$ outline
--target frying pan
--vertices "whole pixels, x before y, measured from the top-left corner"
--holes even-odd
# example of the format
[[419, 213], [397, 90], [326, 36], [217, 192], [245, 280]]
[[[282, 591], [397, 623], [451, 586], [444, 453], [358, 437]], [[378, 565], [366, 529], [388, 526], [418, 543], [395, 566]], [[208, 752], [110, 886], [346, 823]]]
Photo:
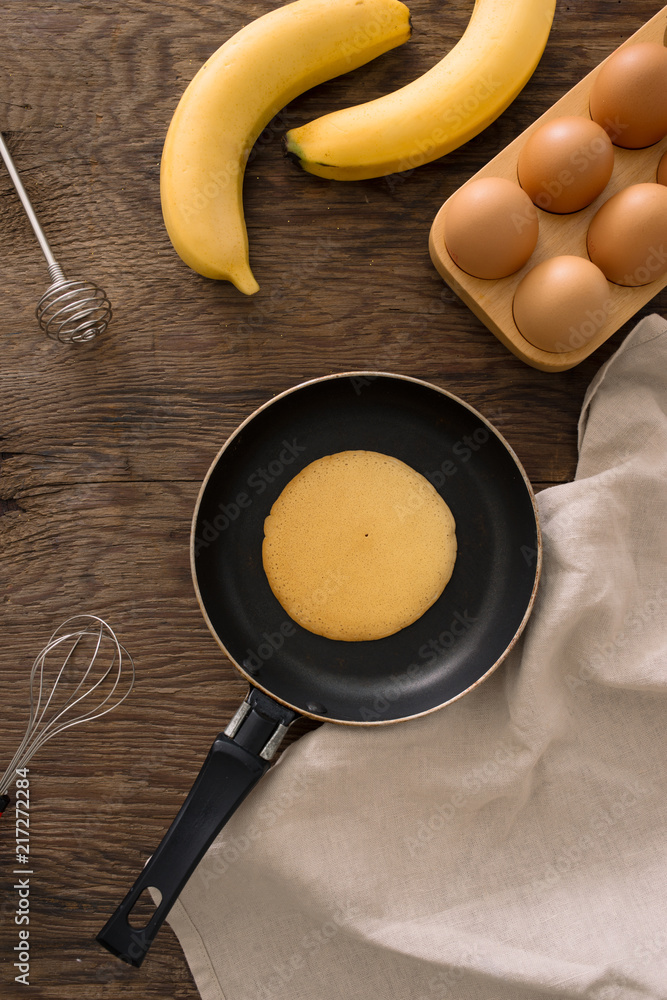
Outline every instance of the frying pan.
[[[273, 398], [244, 421], [217, 454], [202, 485], [194, 513], [191, 536], [191, 564], [195, 589], [207, 626], [232, 663], [250, 683], [249, 694], [224, 732], [217, 737], [181, 810], [133, 886], [96, 939], [111, 952], [134, 966], [140, 966], [163, 920], [210, 843], [266, 770], [288, 726], [300, 716], [342, 724], [376, 726], [411, 719], [438, 710], [473, 689], [499, 665], [517, 640], [531, 611], [541, 566], [541, 542], [534, 494], [518, 459], [506, 441], [480, 413], [450, 393], [422, 380], [380, 372], [351, 372], [305, 382]], [[272, 593], [262, 567], [263, 522], [285, 485], [304, 467], [324, 455], [356, 449], [380, 452], [402, 460], [430, 480], [449, 505], [456, 523], [458, 553], [452, 577], [438, 600], [415, 623], [383, 639], [359, 642], [336, 641], [311, 633], [291, 620]], [[138, 898], [150, 887], [157, 905], [144, 927], [131, 926], [128, 918]]]

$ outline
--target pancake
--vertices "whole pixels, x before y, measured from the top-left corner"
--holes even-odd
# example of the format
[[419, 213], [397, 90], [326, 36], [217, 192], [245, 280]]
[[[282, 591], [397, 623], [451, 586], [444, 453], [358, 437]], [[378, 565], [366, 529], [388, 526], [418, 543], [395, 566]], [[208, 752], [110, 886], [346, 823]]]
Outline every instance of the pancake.
[[452, 575], [457, 549], [454, 519], [447, 505], [427, 479], [406, 464], [390, 456], [371, 451], [344, 451], [318, 459], [304, 468], [283, 489], [265, 520], [262, 553], [264, 570], [273, 593], [290, 618], [309, 631], [332, 639], [349, 641], [372, 640], [388, 636], [416, 621], [438, 598]]

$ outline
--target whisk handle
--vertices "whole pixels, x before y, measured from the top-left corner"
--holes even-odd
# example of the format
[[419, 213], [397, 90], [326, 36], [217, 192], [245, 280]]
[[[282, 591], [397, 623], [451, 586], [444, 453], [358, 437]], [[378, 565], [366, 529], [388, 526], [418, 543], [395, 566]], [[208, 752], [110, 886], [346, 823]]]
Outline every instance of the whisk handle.
[[49, 266], [58, 266], [50, 246], [37, 217], [7, 146], [0, 132], [0, 155], [16, 189], [26, 214]]
[[[185, 884], [217, 834], [270, 766], [270, 759], [263, 755], [269, 746], [273, 752], [279, 739], [298, 715], [257, 690], [253, 689], [234, 719], [239, 721], [230, 737], [230, 727], [215, 740], [190, 792], [162, 841], [122, 902], [97, 936], [97, 941], [119, 958], [136, 967], [141, 965], [158, 931]], [[142, 893], [149, 888], [157, 889], [161, 898], [146, 925], [140, 928], [131, 925], [128, 917]]]

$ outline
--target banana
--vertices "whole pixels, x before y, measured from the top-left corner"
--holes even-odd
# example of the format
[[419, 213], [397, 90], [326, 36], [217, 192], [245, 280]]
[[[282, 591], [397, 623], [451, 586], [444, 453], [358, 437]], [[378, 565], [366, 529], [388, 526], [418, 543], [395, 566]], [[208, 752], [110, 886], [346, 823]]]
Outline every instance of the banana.
[[204, 277], [231, 281], [241, 292], [250, 295], [259, 289], [249, 265], [248, 240], [243, 211], [243, 181], [245, 166], [254, 142], [273, 116], [300, 93], [335, 76], [354, 69], [410, 38], [410, 14], [401, 0], [297, 0], [253, 20], [221, 46], [199, 70], [181, 97], [167, 132], [161, 161], [160, 184], [163, 218], [173, 246], [184, 262]]
[[286, 153], [299, 161], [304, 170], [328, 179], [359, 180], [409, 170], [440, 157], [471, 139], [497, 118], [521, 91], [537, 66], [548, 40], [555, 9], [555, 0], [476, 0], [471, 19], [460, 40], [439, 63], [408, 85], [379, 99], [328, 114], [286, 133]]

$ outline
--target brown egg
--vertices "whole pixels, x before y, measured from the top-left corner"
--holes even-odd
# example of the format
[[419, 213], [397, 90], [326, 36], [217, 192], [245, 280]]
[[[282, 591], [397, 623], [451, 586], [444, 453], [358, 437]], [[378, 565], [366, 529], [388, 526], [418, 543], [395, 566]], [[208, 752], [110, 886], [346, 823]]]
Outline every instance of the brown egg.
[[590, 113], [592, 119], [603, 127], [615, 145], [632, 149], [645, 147], [656, 143], [667, 134], [667, 47], [657, 42], [646, 42], [623, 46], [605, 61], [594, 80], [590, 95]]
[[657, 173], [657, 182], [664, 185], [667, 185], [667, 152], [664, 153], [659, 162]]
[[632, 185], [619, 191], [601, 206], [592, 219], [587, 233], [587, 246], [589, 257], [603, 272], [610, 281], [627, 286], [642, 286], [667, 274], [667, 186], [652, 182]]
[[583, 116], [564, 116], [550, 120], [531, 134], [519, 152], [517, 167], [519, 183], [538, 207], [546, 211], [561, 214], [575, 212], [589, 205], [604, 189], [613, 173], [614, 153], [611, 139], [600, 125]]
[[518, 270], [527, 262], [537, 243], [539, 228], [537, 213], [528, 195], [515, 182], [497, 177], [474, 179], [454, 193], [446, 204], [444, 223], [444, 237], [447, 251], [457, 266], [474, 277], [495, 279], [507, 276]]
[[612, 308], [608, 283], [601, 271], [589, 260], [576, 256], [564, 255], [547, 259], [531, 269], [517, 286], [513, 302], [514, 321], [522, 336], [535, 347], [551, 353], [562, 353], [580, 348], [590, 341], [604, 326]]

